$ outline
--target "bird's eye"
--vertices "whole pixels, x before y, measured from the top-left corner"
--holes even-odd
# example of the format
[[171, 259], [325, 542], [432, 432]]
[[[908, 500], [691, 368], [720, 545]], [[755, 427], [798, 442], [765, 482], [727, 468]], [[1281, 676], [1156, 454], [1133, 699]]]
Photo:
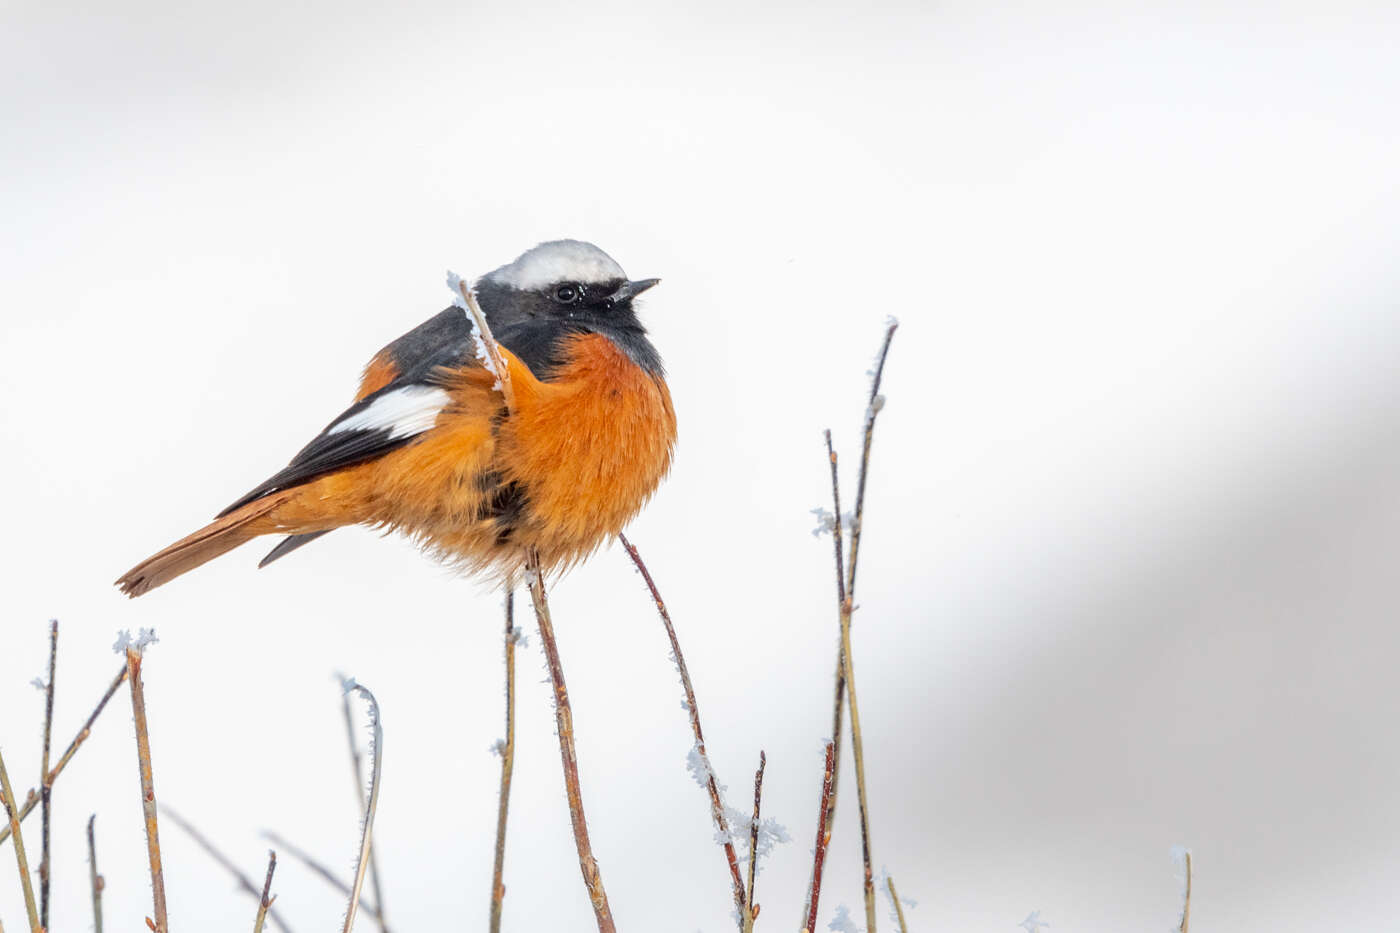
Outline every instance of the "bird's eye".
[[557, 301], [566, 304], [571, 304], [579, 298], [582, 292], [581, 286], [571, 283], [566, 283], [557, 286], [554, 296]]

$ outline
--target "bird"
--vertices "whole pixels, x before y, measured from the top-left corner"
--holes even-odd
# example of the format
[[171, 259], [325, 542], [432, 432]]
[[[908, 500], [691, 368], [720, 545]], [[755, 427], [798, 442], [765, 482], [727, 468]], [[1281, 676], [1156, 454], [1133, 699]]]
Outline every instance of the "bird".
[[636, 299], [660, 279], [630, 280], [613, 257], [589, 242], [565, 239], [541, 243], [474, 281], [472, 289], [510, 377], [502, 381], [460, 301], [391, 342], [370, 359], [352, 402], [280, 470], [227, 507], [212, 522], [142, 561], [115, 581], [125, 595], [137, 597], [259, 536], [286, 535], [258, 564], [264, 567], [340, 527], [359, 525], [407, 535], [431, 556], [467, 574], [491, 576], [508, 584], [536, 561], [542, 572], [565, 571], [617, 536], [653, 494], [671, 467], [677, 436], [676, 416], [661, 359], [637, 315]]

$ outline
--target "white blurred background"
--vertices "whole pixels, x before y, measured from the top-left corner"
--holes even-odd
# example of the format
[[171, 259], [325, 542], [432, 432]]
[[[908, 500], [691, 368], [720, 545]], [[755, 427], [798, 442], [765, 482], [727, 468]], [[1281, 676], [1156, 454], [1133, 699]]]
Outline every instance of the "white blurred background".
[[[742, 802], [761, 747], [769, 756], [765, 809], [793, 833], [759, 877], [760, 931], [796, 929], [810, 861], [836, 633], [829, 540], [808, 534], [829, 493], [819, 431], [829, 424], [853, 467], [868, 364], [887, 313], [900, 316], [874, 455], [854, 638], [877, 860], [915, 900], [910, 930], [1007, 931], [1036, 909], [1055, 932], [1168, 929], [1177, 911], [1170, 845], [1190, 845], [1196, 866], [1193, 932], [1395, 928], [1400, 907], [1400, 740], [1396, 739], [1400, 516], [1399, 22], [1379, 5], [1225, 5], [747, 4], [175, 4], [8, 3], [0, 17], [0, 265], [5, 514], [0, 741], [16, 785], [37, 778], [47, 618], [62, 620], [55, 742], [68, 741], [120, 663], [109, 647], [118, 629], [157, 628], [146, 672], [158, 793], [260, 878], [271, 827], [350, 874], [358, 826], [334, 669], [373, 686], [383, 704], [387, 751], [377, 836], [394, 930], [485, 929], [502, 718], [499, 595], [432, 566], [403, 541], [345, 530], [260, 573], [250, 547], [132, 603], [109, 582], [274, 471], [349, 400], [361, 366], [377, 348], [447, 304], [443, 269], [479, 275], [544, 238], [593, 239], [636, 276], [664, 277], [642, 312], [667, 363], [683, 432], [675, 471], [632, 530], [672, 607], [694, 677], [716, 768]], [[661, 627], [621, 548], [609, 549], [553, 589], [593, 836], [620, 930], [729, 930], [727, 873], [684, 759], [691, 742]], [[121, 693], [55, 789], [55, 932], [89, 927], [83, 823], [95, 811], [108, 929], [137, 929], [150, 910], [129, 703]], [[570, 832], [537, 637], [520, 659], [518, 755], [507, 868], [506, 929], [591, 929]], [[173, 930], [246, 930], [254, 903], [169, 823], [162, 830]], [[849, 757], [820, 926], [841, 902], [860, 914], [858, 829]], [[342, 898], [284, 858], [276, 904], [297, 931], [335, 928]], [[24, 927], [18, 880], [2, 855], [0, 921]]]

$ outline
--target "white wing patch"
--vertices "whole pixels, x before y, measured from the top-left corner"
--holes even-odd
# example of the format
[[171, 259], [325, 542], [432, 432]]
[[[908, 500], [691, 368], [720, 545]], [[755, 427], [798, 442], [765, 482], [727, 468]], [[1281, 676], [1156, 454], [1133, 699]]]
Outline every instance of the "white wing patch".
[[357, 430], [389, 430], [389, 439], [398, 440], [426, 432], [434, 426], [437, 416], [449, 403], [450, 397], [446, 390], [438, 387], [418, 385], [409, 385], [380, 396], [364, 409], [334, 424], [326, 433], [338, 433]]
[[601, 283], [626, 278], [621, 266], [601, 249], [591, 243], [575, 240], [559, 240], [542, 243], [523, 254], [513, 262], [488, 274], [488, 279], [519, 290], [532, 290], [562, 282]]

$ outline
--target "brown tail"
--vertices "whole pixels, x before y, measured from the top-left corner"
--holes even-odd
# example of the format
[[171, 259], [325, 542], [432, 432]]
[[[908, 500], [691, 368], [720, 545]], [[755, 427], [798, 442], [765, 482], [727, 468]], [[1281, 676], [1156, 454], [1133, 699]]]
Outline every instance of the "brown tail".
[[271, 513], [298, 493], [296, 489], [280, 491], [258, 499], [224, 516], [141, 562], [115, 582], [127, 596], [136, 597], [177, 577], [225, 553], [255, 537], [278, 530], [272, 522], [266, 521]]

